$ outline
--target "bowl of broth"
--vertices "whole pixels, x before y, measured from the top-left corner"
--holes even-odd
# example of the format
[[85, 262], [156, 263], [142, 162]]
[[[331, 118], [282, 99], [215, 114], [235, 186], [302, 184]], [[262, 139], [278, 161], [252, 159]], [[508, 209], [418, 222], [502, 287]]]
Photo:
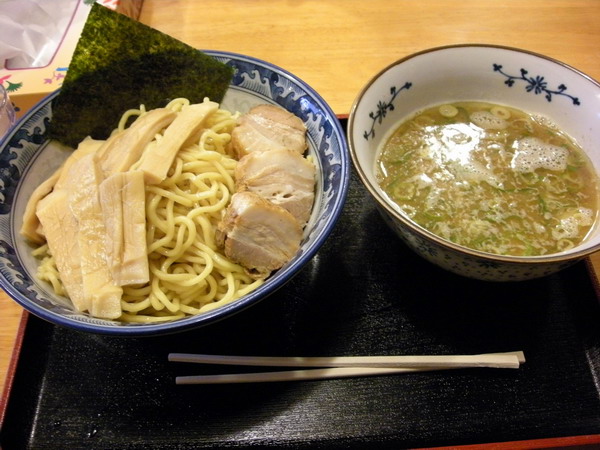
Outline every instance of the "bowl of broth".
[[600, 111], [600, 84], [573, 67], [543, 55], [520, 49], [490, 45], [470, 44], [432, 48], [403, 58], [384, 68], [369, 81], [356, 98], [349, 115], [347, 137], [352, 160], [361, 181], [375, 201], [384, 219], [403, 241], [420, 256], [449, 271], [471, 278], [493, 281], [518, 281], [542, 277], [560, 270], [600, 249], [599, 209], [600, 131], [596, 124]]

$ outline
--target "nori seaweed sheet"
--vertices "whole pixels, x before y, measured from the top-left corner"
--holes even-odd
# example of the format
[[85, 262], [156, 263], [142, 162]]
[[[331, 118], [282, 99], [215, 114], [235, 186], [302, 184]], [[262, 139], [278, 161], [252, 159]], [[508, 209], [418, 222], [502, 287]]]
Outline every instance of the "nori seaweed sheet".
[[59, 94], [53, 103], [53, 116], [49, 131], [49, 137], [74, 148], [88, 135], [96, 139], [106, 139], [117, 125], [122, 113], [131, 108], [138, 108], [142, 103], [148, 109], [165, 106], [170, 100], [180, 97], [188, 98], [192, 103], [201, 102], [205, 96], [216, 102], [221, 102], [233, 75], [233, 69], [196, 49], [161, 32], [98, 4], [94, 4], [87, 19]]

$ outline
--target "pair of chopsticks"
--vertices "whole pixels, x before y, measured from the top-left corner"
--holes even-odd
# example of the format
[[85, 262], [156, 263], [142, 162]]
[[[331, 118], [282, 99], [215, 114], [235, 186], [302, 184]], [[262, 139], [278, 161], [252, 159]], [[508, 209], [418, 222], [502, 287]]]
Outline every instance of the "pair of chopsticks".
[[291, 370], [267, 372], [188, 376], [176, 376], [176, 384], [215, 384], [273, 382], [325, 379], [396, 374], [466, 368], [495, 368], [518, 369], [525, 361], [524, 353], [520, 351], [501, 353], [493, 353], [474, 355], [386, 356], [288, 357], [246, 356], [238, 356], [174, 353], [168, 354], [168, 361], [175, 362], [226, 365], [276, 367], [319, 367], [314, 369]]

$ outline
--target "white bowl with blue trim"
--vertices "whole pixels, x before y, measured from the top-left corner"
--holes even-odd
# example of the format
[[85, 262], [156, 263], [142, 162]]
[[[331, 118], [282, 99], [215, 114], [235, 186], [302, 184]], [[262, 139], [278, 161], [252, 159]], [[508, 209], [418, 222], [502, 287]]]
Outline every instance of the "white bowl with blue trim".
[[526, 112], [540, 114], [549, 118], [561, 129], [577, 141], [589, 156], [597, 172], [600, 171], [600, 84], [585, 74], [557, 60], [525, 50], [499, 46], [478, 44], [467, 44], [433, 48], [411, 55], [394, 62], [375, 75], [360, 92], [353, 104], [348, 121], [347, 138], [353, 163], [362, 182], [372, 196], [386, 221], [407, 245], [422, 257], [443, 268], [467, 277], [492, 281], [520, 281], [545, 276], [565, 268], [600, 249], [600, 228], [597, 224], [591, 234], [583, 243], [567, 251], [545, 256], [503, 256], [473, 250], [441, 238], [413, 222], [384, 193], [376, 180], [375, 163], [382, 139], [398, 126], [399, 122], [428, 107], [458, 101], [480, 101], [511, 106]]
[[333, 229], [343, 208], [348, 188], [351, 164], [343, 131], [337, 118], [323, 98], [304, 82], [283, 69], [261, 60], [237, 54], [205, 50], [205, 53], [234, 68], [234, 76], [221, 105], [228, 110], [246, 112], [253, 106], [263, 103], [277, 104], [301, 118], [307, 127], [309, 150], [317, 166], [317, 178], [315, 202], [311, 218], [305, 230], [305, 236], [298, 254], [282, 268], [270, 276], [264, 284], [249, 294], [233, 302], [210, 311], [170, 322], [155, 324], [129, 324], [93, 318], [76, 311], [69, 300], [54, 294], [50, 285], [37, 279], [35, 275], [39, 261], [31, 255], [32, 248], [19, 233], [25, 206], [32, 191], [60, 166], [69, 153], [46, 138], [46, 129], [52, 118], [52, 101], [58, 95], [58, 91], [45, 98], [23, 117], [0, 142], [0, 287], [28, 311], [53, 323], [83, 331], [111, 335], [137, 336], [164, 334], [187, 330], [215, 322], [247, 308], [268, 296], [293, 278], [321, 247]]

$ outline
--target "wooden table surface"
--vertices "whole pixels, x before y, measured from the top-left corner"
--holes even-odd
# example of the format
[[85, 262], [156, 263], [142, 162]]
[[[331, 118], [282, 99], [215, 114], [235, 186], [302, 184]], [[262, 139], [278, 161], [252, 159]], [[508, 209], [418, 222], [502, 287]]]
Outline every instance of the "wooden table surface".
[[[394, 61], [417, 51], [438, 46], [462, 43], [484, 43], [518, 47], [550, 56], [577, 68], [595, 79], [600, 79], [600, 0], [503, 0], [464, 0], [457, 2], [442, 0], [403, 1], [383, 0], [356, 1], [352, 0], [266, 0], [145, 0], [140, 21], [198, 48], [228, 51], [250, 55], [271, 62], [293, 73], [318, 91], [337, 114], [347, 114], [360, 88], [378, 71]], [[0, 386], [4, 385], [23, 309], [0, 291]], [[600, 253], [589, 258], [596, 273], [600, 273]]]

